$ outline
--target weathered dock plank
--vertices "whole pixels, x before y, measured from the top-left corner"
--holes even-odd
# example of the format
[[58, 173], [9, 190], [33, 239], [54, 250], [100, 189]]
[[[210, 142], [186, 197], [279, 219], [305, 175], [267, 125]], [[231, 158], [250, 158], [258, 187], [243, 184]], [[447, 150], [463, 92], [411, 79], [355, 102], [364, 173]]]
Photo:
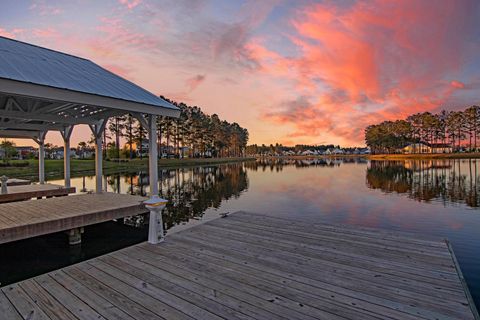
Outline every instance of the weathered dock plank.
[[64, 186], [52, 184], [39, 184], [23, 185], [18, 185], [8, 186], [8, 194], [0, 194], [0, 204], [4, 203], [29, 200], [33, 198], [40, 198], [47, 197], [45, 198], [66, 196], [76, 192], [76, 188], [74, 187], [65, 188]]
[[109, 193], [103, 193], [101, 194], [86, 194], [63, 197], [7, 203], [0, 204], [0, 244], [51, 233], [74, 229], [115, 219], [148, 212], [148, 211], [142, 203], [145, 199], [144, 197]]
[[30, 185], [32, 181], [24, 179], [11, 178], [7, 180], [7, 186], [15, 186], [26, 185]]
[[73, 316], [79, 319], [239, 319], [245, 320], [276, 319], [398, 319], [476, 319], [476, 310], [462, 281], [461, 274], [447, 243], [438, 239], [420, 239], [407, 234], [364, 228], [304, 223], [240, 212], [167, 236], [166, 241], [158, 245], [143, 243], [0, 289], [1, 309], [13, 319], [29, 317], [34, 318], [67, 319]]

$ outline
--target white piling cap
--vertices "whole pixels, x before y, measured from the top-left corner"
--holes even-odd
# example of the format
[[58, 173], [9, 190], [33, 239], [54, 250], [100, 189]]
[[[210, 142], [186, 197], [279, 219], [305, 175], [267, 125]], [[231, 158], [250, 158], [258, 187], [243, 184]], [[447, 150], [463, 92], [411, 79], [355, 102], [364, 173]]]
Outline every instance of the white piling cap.
[[158, 195], [153, 195], [147, 200], [143, 202], [145, 205], [149, 206], [154, 207], [167, 204], [168, 202], [168, 200], [160, 198]]

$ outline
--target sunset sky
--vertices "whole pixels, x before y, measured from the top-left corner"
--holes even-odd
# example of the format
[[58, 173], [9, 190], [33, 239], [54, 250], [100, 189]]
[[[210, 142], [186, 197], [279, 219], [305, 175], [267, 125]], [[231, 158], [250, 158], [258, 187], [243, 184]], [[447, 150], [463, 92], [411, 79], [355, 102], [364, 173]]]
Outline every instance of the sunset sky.
[[[81, 0], [59, 1], [23, 0], [2, 0], [0, 6], [0, 35], [48, 47], [87, 58], [159, 95], [201, 107], [206, 113], [217, 113], [222, 118], [248, 128], [251, 143], [316, 144], [333, 143], [345, 146], [363, 145], [363, 131], [366, 125], [389, 119], [403, 118], [411, 113], [444, 109], [455, 110], [480, 102], [480, 0], [324, 1], [296, 0], [113, 0], [107, 1]], [[73, 145], [90, 137], [87, 127], [78, 127], [74, 133]], [[49, 134], [49, 141], [61, 145], [60, 134]]]

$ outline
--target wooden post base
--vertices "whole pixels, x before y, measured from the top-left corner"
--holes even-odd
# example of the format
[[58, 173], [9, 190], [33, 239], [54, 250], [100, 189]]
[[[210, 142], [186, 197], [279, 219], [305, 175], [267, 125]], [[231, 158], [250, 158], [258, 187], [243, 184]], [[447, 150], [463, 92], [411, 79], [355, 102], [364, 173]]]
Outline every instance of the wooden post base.
[[69, 240], [69, 245], [76, 245], [81, 244], [82, 239], [81, 238], [81, 234], [84, 233], [84, 229], [83, 227], [81, 228], [75, 228], [68, 231], [67, 232]]

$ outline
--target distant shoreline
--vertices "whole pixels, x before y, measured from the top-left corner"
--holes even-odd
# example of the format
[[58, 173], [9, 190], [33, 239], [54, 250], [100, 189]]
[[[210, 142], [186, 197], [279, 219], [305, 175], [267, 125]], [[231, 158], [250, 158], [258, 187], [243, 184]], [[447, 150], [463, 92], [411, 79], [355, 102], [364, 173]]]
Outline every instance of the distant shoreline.
[[258, 159], [291, 159], [302, 160], [318, 158], [364, 158], [374, 160], [420, 160], [427, 159], [425, 160], [434, 159], [480, 159], [480, 153], [448, 153], [444, 154], [373, 154], [359, 154], [317, 155], [303, 155], [281, 156], [275, 156], [255, 157]]
[[382, 154], [368, 155], [368, 158], [374, 160], [408, 160], [408, 159], [412, 160], [433, 159], [475, 159], [480, 158], [480, 153], [456, 153], [434, 154], [429, 154]]
[[257, 156], [254, 158], [259, 159], [296, 159], [300, 160], [304, 159], [321, 158], [365, 158], [369, 156], [370, 155], [360, 154], [338, 154], [334, 155], [333, 154], [329, 155], [292, 155], [270, 156]]
[[[255, 160], [254, 157], [237, 157], [233, 158], [197, 158], [175, 159], [159, 159], [158, 164], [159, 168], [164, 169], [211, 165]], [[148, 158], [119, 162], [113, 161], [103, 161], [103, 170], [104, 174], [128, 173], [148, 169]], [[38, 180], [38, 160], [14, 160], [13, 163], [24, 162], [28, 162], [28, 166], [22, 167], [0, 167], [0, 176], [5, 175], [11, 178], [27, 178], [33, 181]], [[71, 159], [71, 177], [77, 177], [86, 176], [95, 174], [95, 161], [90, 159], [86, 160], [81, 160]], [[45, 160], [45, 171], [48, 180], [63, 179], [63, 160]]]

